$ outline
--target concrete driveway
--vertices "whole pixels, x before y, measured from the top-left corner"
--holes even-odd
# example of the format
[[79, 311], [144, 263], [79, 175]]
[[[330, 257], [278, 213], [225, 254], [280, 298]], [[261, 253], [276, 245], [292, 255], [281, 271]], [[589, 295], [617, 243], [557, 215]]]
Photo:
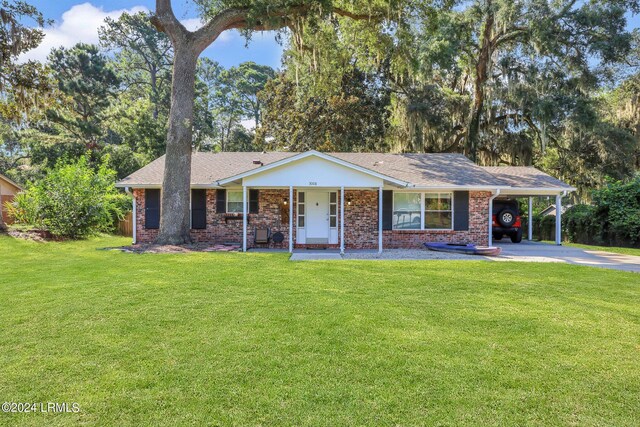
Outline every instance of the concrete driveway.
[[551, 262], [556, 262], [620, 270], [640, 273], [640, 256], [626, 255], [601, 251], [589, 250], [566, 246], [558, 246], [551, 244], [536, 242], [523, 241], [517, 245], [507, 241], [497, 241], [493, 244], [502, 248], [502, 254], [498, 257], [493, 257], [492, 260], [499, 261]]

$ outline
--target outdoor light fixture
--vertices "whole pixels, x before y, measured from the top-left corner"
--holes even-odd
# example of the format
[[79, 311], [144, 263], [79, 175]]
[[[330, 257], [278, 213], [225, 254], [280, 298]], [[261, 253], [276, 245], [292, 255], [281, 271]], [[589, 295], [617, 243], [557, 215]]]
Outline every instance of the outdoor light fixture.
[[284, 202], [283, 200], [284, 205], [287, 205], [288, 203], [288, 198], [284, 198]]
[[350, 199], [347, 199], [347, 205], [350, 206], [351, 206], [352, 202], [352, 199], [348, 198]]

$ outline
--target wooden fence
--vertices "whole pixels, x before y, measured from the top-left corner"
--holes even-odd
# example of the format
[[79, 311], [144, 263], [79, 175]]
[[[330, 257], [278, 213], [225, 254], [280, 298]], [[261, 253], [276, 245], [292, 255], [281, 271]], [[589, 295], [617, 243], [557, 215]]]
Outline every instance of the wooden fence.
[[133, 236], [133, 213], [129, 212], [118, 224], [116, 232], [119, 235], [131, 237]]

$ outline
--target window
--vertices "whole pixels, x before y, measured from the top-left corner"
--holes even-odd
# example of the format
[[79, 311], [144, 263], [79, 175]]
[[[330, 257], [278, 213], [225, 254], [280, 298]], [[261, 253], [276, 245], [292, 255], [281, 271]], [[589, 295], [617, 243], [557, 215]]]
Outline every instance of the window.
[[298, 192], [298, 212], [297, 210], [298, 216], [298, 227], [300, 228], [304, 228], [305, 224], [305, 193], [303, 192]]
[[453, 210], [452, 209], [452, 193], [425, 193], [425, 229], [452, 229]]
[[393, 211], [393, 229], [421, 229], [422, 225], [421, 214], [422, 209], [421, 202], [421, 193], [408, 193], [394, 192]]
[[242, 191], [227, 191], [227, 213], [243, 213], [243, 195]]
[[330, 195], [330, 227], [332, 228], [336, 228], [337, 226], [337, 193], [335, 192], [331, 192]]

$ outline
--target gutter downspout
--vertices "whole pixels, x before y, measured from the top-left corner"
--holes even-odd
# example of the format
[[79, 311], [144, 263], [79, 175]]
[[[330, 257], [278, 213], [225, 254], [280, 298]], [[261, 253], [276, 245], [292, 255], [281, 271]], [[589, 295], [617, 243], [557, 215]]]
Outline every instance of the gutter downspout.
[[488, 222], [489, 226], [488, 235], [488, 246], [492, 246], [493, 241], [492, 236], [493, 211], [493, 200], [500, 195], [500, 189], [496, 189], [495, 194], [490, 197], [489, 202], [489, 215]]
[[132, 244], [136, 245], [137, 241], [137, 224], [136, 205], [137, 205], [135, 197], [133, 193], [133, 191], [129, 191], [129, 187], [125, 187], [125, 192], [132, 195], [132, 235], [133, 233], [132, 240]]

